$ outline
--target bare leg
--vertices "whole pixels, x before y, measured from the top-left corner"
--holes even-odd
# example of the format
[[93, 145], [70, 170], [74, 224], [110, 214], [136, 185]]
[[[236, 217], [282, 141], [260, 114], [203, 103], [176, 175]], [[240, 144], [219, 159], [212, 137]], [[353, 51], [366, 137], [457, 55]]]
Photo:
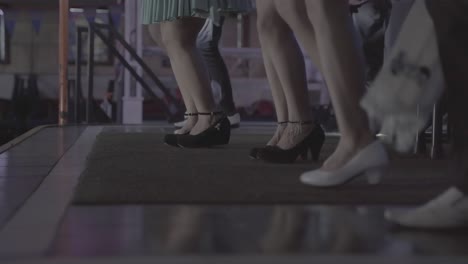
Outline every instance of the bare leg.
[[315, 30], [322, 71], [328, 86], [336, 115], [339, 129], [341, 133], [340, 141], [336, 150], [326, 161], [321, 169], [328, 170], [334, 170], [342, 167], [358, 152], [372, 142], [374, 138], [369, 128], [367, 116], [359, 104], [364, 92], [365, 83], [364, 64], [362, 50], [358, 47], [351, 18], [349, 13], [348, 0], [305, 0], [309, 18]]
[[[277, 11], [274, 1], [270, 0], [257, 0], [258, 18], [258, 30], [265, 56], [270, 59], [276, 72], [281, 85], [282, 91], [286, 99], [288, 118], [289, 121], [308, 121], [312, 119], [309, 108], [307, 85], [304, 58], [295, 38], [289, 27], [283, 20]], [[307, 136], [313, 129], [314, 125], [299, 125], [300, 129], [296, 129], [298, 125], [287, 126], [286, 132], [277, 145], [279, 147], [283, 149], [288, 149], [293, 147]], [[274, 81], [270, 79], [270, 84]]]
[[267, 69], [267, 73], [270, 87], [271, 87], [272, 94], [274, 101], [278, 123], [277, 128], [273, 136], [267, 144], [269, 146], [276, 146], [280, 140], [287, 126], [288, 116], [288, 110], [287, 105], [286, 98], [283, 91], [275, 69], [271, 59], [262, 48], [265, 67]]
[[[197, 111], [193, 100], [188, 89], [191, 87], [180, 86], [180, 90], [185, 104], [187, 113], [196, 113]], [[163, 40], [162, 42], [161, 29], [161, 24], [152, 24], [148, 26], [149, 32], [152, 38], [162, 49], [166, 49]], [[184, 126], [180, 129], [175, 132], [181, 134], [185, 134], [189, 132], [194, 127], [197, 122], [198, 118], [197, 116], [189, 116]]]
[[[264, 63], [275, 106], [277, 119], [279, 123], [288, 121], [288, 110], [286, 98], [279, 79], [278, 74], [271, 58], [276, 55], [267, 47], [269, 42], [267, 29], [273, 25], [275, 17], [274, 3], [270, 0], [257, 0], [257, 13], [258, 17], [257, 20], [260, 40], [262, 47], [262, 51]], [[278, 125], [277, 129], [271, 140], [266, 145], [274, 146], [278, 143], [287, 125]]]
[[314, 29], [309, 20], [306, 8], [305, 1], [289, 1], [275, 0], [275, 7], [282, 19], [284, 20], [294, 33], [298, 41], [303, 45], [314, 64], [321, 72], [322, 70], [319, 53], [317, 45], [316, 36]]
[[[184, 18], [175, 21], [167, 22], [161, 24], [162, 38], [170, 58], [176, 79], [180, 88], [186, 91], [188, 91], [195, 105], [197, 112], [209, 113], [215, 111], [215, 105], [212, 93], [210, 87], [210, 83], [209, 76], [199, 51], [196, 46], [196, 41], [199, 31], [203, 27], [205, 20], [198, 18]], [[216, 121], [214, 116], [199, 116], [196, 124], [191, 130], [189, 134], [196, 135], [204, 131]]]
[[[274, 0], [276, 9], [281, 18], [294, 33], [297, 40], [302, 43], [311, 59], [319, 70], [321, 70], [320, 58], [317, 47], [314, 30], [309, 20], [304, 1], [284, 1]], [[314, 119], [310, 117], [309, 106], [309, 97], [306, 82], [304, 86], [285, 87], [286, 98], [291, 98], [288, 102], [288, 108], [302, 105], [302, 111], [309, 115], [309, 119], [303, 120], [304, 121]], [[296, 144], [298, 141], [295, 135], [299, 134], [301, 139], [309, 133], [315, 126], [313, 125], [306, 125], [290, 124], [286, 132], [287, 133], [292, 136], [289, 137], [285, 136], [279, 144], [281, 146], [290, 146]], [[302, 50], [301, 52], [300, 50], [302, 59], [303, 60]], [[304, 78], [306, 75], [304, 72]]]

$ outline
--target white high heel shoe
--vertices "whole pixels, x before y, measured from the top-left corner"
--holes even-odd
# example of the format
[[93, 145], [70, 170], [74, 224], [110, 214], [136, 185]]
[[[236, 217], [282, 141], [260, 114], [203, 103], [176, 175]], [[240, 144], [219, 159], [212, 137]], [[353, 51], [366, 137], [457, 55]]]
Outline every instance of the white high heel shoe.
[[330, 187], [340, 185], [345, 183], [360, 175], [366, 175], [369, 184], [378, 184], [380, 181], [382, 173], [382, 168], [389, 163], [388, 155], [384, 147], [380, 141], [376, 140], [360, 151], [346, 164], [341, 168], [333, 171], [315, 170], [304, 173], [300, 176], [301, 183], [319, 187]]

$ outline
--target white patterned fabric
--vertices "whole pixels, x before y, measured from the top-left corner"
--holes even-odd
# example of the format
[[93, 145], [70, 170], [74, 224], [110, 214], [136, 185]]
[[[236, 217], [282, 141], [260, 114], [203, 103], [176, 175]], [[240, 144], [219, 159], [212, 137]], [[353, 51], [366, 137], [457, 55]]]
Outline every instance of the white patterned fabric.
[[408, 151], [413, 147], [416, 136], [425, 125], [432, 111], [434, 103], [439, 99], [443, 88], [443, 76], [439, 56], [436, 36], [433, 23], [425, 5], [425, 1], [416, 1], [409, 14], [404, 24], [400, 34], [381, 71], [360, 104], [367, 112], [371, 120], [377, 122], [381, 125], [381, 133], [386, 135], [385, 140], [394, 146], [397, 151], [404, 152]]

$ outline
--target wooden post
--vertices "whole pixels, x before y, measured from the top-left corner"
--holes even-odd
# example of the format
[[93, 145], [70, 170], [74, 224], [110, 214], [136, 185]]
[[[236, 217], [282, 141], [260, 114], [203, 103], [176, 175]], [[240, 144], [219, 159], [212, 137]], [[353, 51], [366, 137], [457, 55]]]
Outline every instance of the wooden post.
[[69, 19], [69, 0], [60, 0], [59, 7], [59, 119], [58, 121], [59, 125], [66, 125], [68, 121], [68, 55], [69, 45], [68, 41]]

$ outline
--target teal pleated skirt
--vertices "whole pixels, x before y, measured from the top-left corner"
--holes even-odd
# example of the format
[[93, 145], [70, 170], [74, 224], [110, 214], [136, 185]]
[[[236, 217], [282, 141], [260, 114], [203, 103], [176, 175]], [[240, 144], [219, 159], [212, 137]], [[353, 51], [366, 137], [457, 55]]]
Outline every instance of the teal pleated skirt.
[[141, 22], [144, 24], [150, 24], [170, 21], [184, 17], [199, 17], [212, 19], [215, 24], [218, 21], [220, 16], [227, 13], [244, 13], [252, 10], [252, 0], [142, 0], [141, 13]]

